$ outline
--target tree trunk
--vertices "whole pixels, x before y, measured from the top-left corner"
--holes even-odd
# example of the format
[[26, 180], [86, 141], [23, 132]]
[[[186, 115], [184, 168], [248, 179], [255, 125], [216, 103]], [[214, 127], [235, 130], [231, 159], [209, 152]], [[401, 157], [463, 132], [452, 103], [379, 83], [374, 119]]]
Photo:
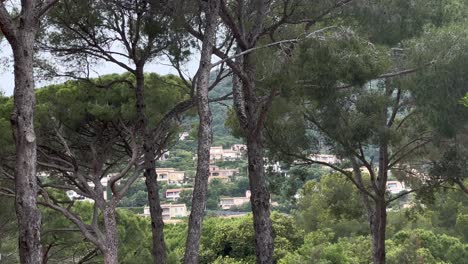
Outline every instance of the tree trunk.
[[153, 245], [152, 252], [155, 263], [162, 264], [166, 264], [166, 251], [164, 237], [164, 224], [162, 216], [162, 210], [159, 195], [159, 189], [155, 167], [155, 148], [148, 126], [148, 119], [146, 115], [146, 108], [144, 100], [144, 86], [145, 84], [143, 66], [137, 65], [136, 70], [136, 110], [139, 121], [139, 131], [143, 142], [144, 158], [144, 173], [148, 196], [148, 203], [150, 211], [152, 235], [152, 243]]
[[[154, 155], [153, 157], [153, 167], [145, 169], [145, 181], [147, 189], [148, 195], [148, 204], [150, 209], [153, 247], [152, 253], [154, 258], [154, 263], [162, 264], [166, 263], [166, 251], [164, 237], [164, 224], [162, 216], [162, 210], [159, 195], [159, 189], [157, 181], [157, 175], [155, 171], [154, 164]], [[145, 162], [150, 162], [146, 160], [146, 153], [145, 155]], [[148, 157], [149, 160], [149, 154]]]
[[267, 183], [264, 171], [263, 148], [261, 140], [261, 135], [249, 135], [247, 139], [248, 165], [249, 178], [251, 193], [251, 200], [254, 224], [255, 236], [255, 244], [257, 263], [273, 263], [273, 258], [274, 242], [272, 225], [270, 217], [270, 195], [267, 187]]
[[372, 252], [374, 264], [385, 264], [386, 260], [385, 242], [387, 214], [386, 209], [385, 200], [380, 200], [375, 202], [375, 207], [369, 213], [369, 220], [372, 239]]
[[[376, 199], [374, 202], [374, 207], [372, 211], [369, 215], [370, 219], [369, 218], [372, 240], [372, 248], [374, 264], [385, 264], [386, 261], [385, 240], [387, 220], [386, 205], [386, 192], [387, 188], [386, 185], [388, 177], [389, 152], [388, 145], [387, 130], [389, 129], [387, 124], [388, 116], [388, 111], [387, 107], [383, 107], [381, 113], [382, 117], [381, 120], [382, 124], [379, 141], [379, 168], [377, 173], [376, 186], [373, 191], [376, 195]], [[393, 90], [388, 89], [389, 86], [386, 80], [386, 94], [390, 97]]]
[[104, 264], [118, 264], [118, 232], [117, 228], [116, 219], [115, 205], [111, 203], [106, 205], [103, 213], [103, 217], [106, 234], [106, 238], [105, 245], [106, 249], [103, 253], [104, 257]]
[[16, 197], [16, 211], [19, 228], [19, 253], [21, 263], [40, 263], [42, 259], [42, 253], [40, 240], [41, 214], [37, 206], [37, 201], [38, 187], [36, 177], [36, 138], [34, 129], [33, 116], [35, 101], [33, 67], [33, 47], [35, 39], [35, 32], [31, 29], [29, 30], [23, 29], [18, 32], [16, 45], [12, 45], [14, 56], [14, 73], [15, 77], [14, 100], [14, 111], [12, 115], [11, 120], [16, 147], [15, 181]]
[[262, 97], [258, 96], [255, 91], [256, 85], [256, 67], [252, 57], [247, 54], [238, 60], [239, 65], [242, 65], [243, 70], [249, 79], [242, 82], [242, 91], [238, 91], [239, 87], [233, 87], [234, 93], [234, 99], [240, 102], [235, 102], [235, 105], [239, 121], [247, 140], [248, 168], [251, 197], [250, 199], [252, 207], [255, 235], [255, 247], [257, 263], [273, 263], [274, 239], [272, 224], [270, 217], [270, 195], [265, 174], [263, 151], [263, 134], [264, 124], [269, 107], [269, 103]]
[[215, 44], [216, 30], [219, 6], [219, 0], [210, 0], [206, 12], [207, 17], [206, 22], [205, 36], [203, 41], [196, 89], [197, 105], [199, 117], [198, 146], [197, 155], [198, 155], [196, 176], [192, 200], [192, 208], [189, 220], [189, 225], [184, 259], [184, 263], [189, 264], [194, 264], [198, 263], [199, 253], [199, 246], [204, 212], [206, 205], [206, 199], [209, 173], [210, 155], [210, 149], [212, 141], [212, 115], [210, 110], [208, 94], [209, 92], [209, 81], [210, 77], [212, 49]]

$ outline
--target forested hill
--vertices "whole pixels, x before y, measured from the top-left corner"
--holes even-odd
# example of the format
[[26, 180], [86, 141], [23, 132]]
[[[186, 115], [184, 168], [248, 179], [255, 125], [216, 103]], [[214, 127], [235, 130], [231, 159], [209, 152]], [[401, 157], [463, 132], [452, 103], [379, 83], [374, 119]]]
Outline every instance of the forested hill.
[[[232, 135], [229, 129], [225, 124], [228, 114], [229, 109], [232, 105], [232, 98], [227, 100], [217, 102], [213, 102], [210, 104], [213, 120], [213, 145], [216, 146], [222, 145], [227, 148], [233, 144], [242, 143], [242, 139], [237, 138]], [[232, 79], [229, 77], [219, 83], [210, 93], [210, 98], [219, 98], [224, 96], [232, 92]], [[195, 133], [198, 123], [198, 117], [195, 113], [186, 118], [183, 125], [185, 130], [190, 130], [192, 137], [197, 138]], [[216, 76], [216, 72], [212, 72], [211, 81], [213, 81]], [[193, 150], [195, 153], [196, 149]]]
[[[224, 101], [211, 103], [211, 110], [213, 117], [213, 135], [215, 140], [222, 138], [228, 139], [228, 138], [232, 137], [229, 130], [225, 125], [226, 117], [227, 119], [228, 108], [232, 106], [232, 100], [226, 100]], [[212, 98], [218, 98], [224, 96], [232, 91], [232, 85], [231, 78], [227, 78], [211, 91], [210, 96]], [[212, 72], [212, 78], [214, 78], [216, 74]]]

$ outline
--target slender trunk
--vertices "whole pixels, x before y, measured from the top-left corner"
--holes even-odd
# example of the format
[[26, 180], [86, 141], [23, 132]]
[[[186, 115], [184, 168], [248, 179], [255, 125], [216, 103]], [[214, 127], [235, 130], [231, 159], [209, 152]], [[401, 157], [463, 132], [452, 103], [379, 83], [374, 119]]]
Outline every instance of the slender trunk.
[[40, 263], [42, 259], [42, 253], [40, 240], [41, 214], [37, 206], [37, 199], [38, 189], [36, 177], [36, 138], [34, 129], [33, 116], [35, 101], [33, 67], [33, 46], [35, 38], [35, 31], [22, 29], [24, 30], [19, 31], [16, 47], [12, 45], [14, 53], [14, 72], [15, 78], [14, 101], [14, 110], [11, 120], [16, 147], [15, 181], [16, 199], [16, 211], [19, 228], [19, 253], [21, 263]]
[[104, 257], [104, 264], [118, 264], [118, 232], [117, 230], [115, 205], [111, 202], [112, 203], [106, 204], [103, 214], [104, 225], [106, 234], [106, 238], [105, 245], [106, 249], [103, 253]]
[[159, 187], [157, 181], [157, 175], [154, 168], [145, 169], [145, 181], [147, 189], [148, 195], [148, 203], [150, 211], [151, 218], [152, 240], [153, 247], [152, 252], [154, 260], [154, 263], [162, 264], [166, 263], [166, 251], [164, 237], [164, 224], [162, 216], [162, 211], [159, 194]]
[[254, 224], [255, 236], [255, 244], [257, 263], [273, 263], [273, 258], [274, 242], [272, 224], [270, 217], [270, 194], [267, 187], [267, 183], [264, 171], [263, 148], [261, 139], [261, 135], [252, 135], [247, 137], [248, 163], [248, 168], [251, 193], [251, 200]]
[[[374, 207], [369, 217], [372, 240], [372, 249], [374, 264], [386, 264], [385, 240], [387, 215], [386, 210], [386, 185], [388, 177], [388, 170], [389, 158], [388, 151], [389, 153], [387, 134], [385, 133], [388, 129], [387, 121], [388, 119], [388, 111], [387, 107], [383, 107], [381, 112], [382, 118], [381, 120], [382, 124], [379, 141], [379, 168], [376, 181], [376, 188], [374, 188], [374, 192], [376, 195], [376, 199], [374, 202]], [[392, 90], [388, 89], [385, 93], [390, 97], [392, 93]], [[389, 87], [387, 84], [386, 89]]]
[[164, 237], [164, 224], [162, 216], [162, 210], [159, 195], [159, 189], [155, 167], [155, 147], [152, 141], [148, 126], [148, 119], [146, 115], [146, 108], [144, 100], [144, 86], [145, 84], [143, 66], [137, 66], [136, 73], [136, 110], [139, 121], [139, 130], [143, 142], [144, 158], [144, 173], [148, 196], [148, 203], [150, 211], [152, 235], [152, 243], [153, 245], [152, 252], [155, 263], [162, 264], [166, 264], [166, 251]]
[[206, 205], [206, 200], [209, 172], [210, 154], [210, 150], [212, 139], [212, 115], [210, 109], [208, 97], [212, 50], [215, 42], [219, 5], [219, 0], [209, 0], [208, 7], [206, 12], [207, 18], [204, 40], [203, 41], [196, 90], [198, 114], [199, 114], [198, 146], [197, 155], [198, 155], [196, 176], [192, 200], [192, 206], [186, 243], [186, 249], [184, 259], [184, 263], [189, 264], [194, 264], [198, 263], [199, 253], [199, 246], [204, 212]]
[[369, 212], [369, 220], [372, 239], [372, 252], [374, 264], [385, 264], [386, 260], [385, 242], [387, 214], [386, 209], [385, 200], [380, 200], [375, 202], [375, 208]]
[[53, 241], [51, 244], [47, 245], [48, 246], [44, 249], [43, 256], [42, 264], [47, 264], [49, 260], [49, 253], [53, 246]]

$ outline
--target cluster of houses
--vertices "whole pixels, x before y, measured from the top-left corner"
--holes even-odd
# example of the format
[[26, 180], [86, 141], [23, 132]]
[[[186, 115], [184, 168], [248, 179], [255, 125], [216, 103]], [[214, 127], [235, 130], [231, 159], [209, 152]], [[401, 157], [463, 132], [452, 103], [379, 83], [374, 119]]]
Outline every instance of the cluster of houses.
[[[189, 214], [186, 204], [182, 203], [168, 203], [164, 204], [161, 204], [163, 220], [166, 223], [175, 223], [181, 220], [179, 218], [187, 217]], [[223, 210], [229, 210], [243, 206], [249, 203], [251, 194], [249, 190], [247, 190], [244, 197], [220, 197], [219, 207]], [[166, 199], [176, 202], [180, 199], [180, 194], [184, 191], [193, 191], [193, 188], [179, 188], [175, 189], [167, 189], [165, 194]], [[147, 205], [144, 209], [143, 216], [150, 216], [150, 209]]]
[[[185, 204], [161, 204], [163, 221], [166, 223], [175, 223], [179, 221], [178, 218], [182, 218], [188, 216], [188, 213], [187, 208]], [[149, 217], [150, 215], [150, 208], [147, 206], [144, 207], [143, 216]]]
[[210, 148], [210, 161], [213, 163], [217, 161], [223, 161], [238, 160], [243, 158], [244, 157], [247, 150], [247, 146], [243, 144], [233, 144], [229, 149], [225, 149], [221, 146], [214, 146]]
[[[167, 189], [164, 194], [165, 198], [171, 203], [160, 204], [163, 210], [163, 220], [168, 223], [173, 222], [177, 222], [179, 218], [187, 217], [189, 214], [187, 207], [184, 203], [177, 203], [181, 197], [181, 193], [185, 191], [189, 192], [193, 191], [193, 188], [182, 188], [183, 185], [187, 183], [188, 179], [185, 171], [178, 170], [174, 168], [156, 168], [157, 182], [163, 182], [168, 184], [181, 186], [180, 188]], [[223, 183], [229, 182], [239, 173], [239, 169], [235, 169], [221, 168], [213, 163], [220, 161], [229, 161], [242, 159], [245, 155], [247, 149], [246, 145], [240, 144], [236, 144], [225, 150], [222, 146], [215, 146], [210, 148], [210, 155], [209, 182], [217, 180]], [[249, 190], [248, 189], [243, 197], [220, 197], [219, 208], [223, 210], [230, 210], [241, 207], [249, 203], [251, 194]], [[331, 164], [337, 164], [342, 161], [334, 155], [322, 154], [314, 154], [309, 156], [309, 159], [314, 161]], [[397, 181], [387, 181], [387, 187], [388, 191], [393, 194], [397, 194], [408, 189], [403, 182]], [[66, 192], [70, 199], [94, 202], [93, 200], [78, 194], [71, 190]], [[281, 172], [281, 167], [279, 163], [271, 164], [267, 162], [266, 169], [270, 169], [276, 172]], [[107, 189], [107, 183], [112, 175], [110, 175], [101, 180], [102, 185]], [[150, 212], [149, 207], [144, 207], [143, 216], [149, 216]], [[107, 190], [102, 194], [106, 200], [109, 195]], [[184, 134], [184, 137], [189, 136]]]
[[[180, 171], [173, 168], [156, 168], [157, 177], [157, 181], [175, 185], [182, 185], [187, 183], [187, 179], [185, 171]], [[216, 179], [224, 183], [230, 182], [235, 175], [239, 173], [239, 169], [235, 169], [221, 168], [214, 165], [210, 165], [209, 170], [209, 179], [208, 177], [209, 182]]]

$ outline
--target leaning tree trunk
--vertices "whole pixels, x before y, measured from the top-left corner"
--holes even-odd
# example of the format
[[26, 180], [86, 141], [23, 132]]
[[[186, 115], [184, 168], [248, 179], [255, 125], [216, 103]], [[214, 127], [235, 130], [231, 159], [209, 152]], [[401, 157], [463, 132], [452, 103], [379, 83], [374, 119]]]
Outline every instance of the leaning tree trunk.
[[219, 0], [209, 0], [208, 7], [206, 13], [206, 25], [205, 34], [202, 46], [201, 56], [196, 87], [197, 105], [199, 117], [198, 144], [198, 152], [197, 169], [192, 200], [192, 208], [189, 220], [189, 225], [184, 259], [184, 263], [189, 264], [194, 264], [198, 263], [199, 253], [199, 247], [203, 217], [206, 205], [206, 199], [208, 182], [210, 158], [210, 150], [212, 139], [212, 115], [210, 110], [208, 92], [209, 94], [209, 82], [210, 76], [212, 51], [216, 38], [216, 30], [219, 6]]
[[252, 135], [248, 135], [247, 140], [248, 164], [249, 179], [251, 192], [251, 201], [253, 216], [255, 235], [255, 244], [257, 263], [273, 263], [273, 256], [274, 244], [272, 224], [270, 217], [270, 194], [268, 190], [267, 183], [264, 171], [263, 148], [262, 143], [261, 134], [254, 134]]
[[42, 253], [40, 240], [41, 214], [37, 206], [37, 201], [38, 187], [36, 177], [36, 140], [33, 120], [33, 116], [35, 101], [33, 67], [33, 47], [35, 39], [35, 33], [33, 29], [28, 30], [24, 29], [18, 31], [17, 43], [12, 44], [14, 56], [14, 74], [15, 78], [14, 99], [14, 111], [12, 115], [11, 120], [16, 147], [15, 181], [16, 199], [16, 211], [19, 228], [19, 251], [21, 263], [40, 263], [42, 259]]
[[103, 216], [105, 231], [106, 232], [105, 251], [103, 252], [104, 258], [104, 264], [118, 264], [118, 233], [116, 219], [116, 209], [114, 204], [111, 202], [106, 205], [103, 212]]
[[369, 219], [372, 241], [372, 252], [374, 264], [385, 264], [386, 260], [385, 242], [386, 228], [387, 215], [385, 201], [383, 198], [375, 202], [375, 206], [369, 213]]
[[137, 66], [136, 73], [136, 110], [139, 121], [139, 131], [143, 142], [144, 158], [144, 169], [145, 183], [147, 188], [148, 202], [150, 212], [152, 235], [152, 253], [155, 263], [162, 264], [166, 264], [166, 250], [164, 238], [164, 224], [162, 216], [162, 211], [159, 194], [159, 188], [157, 180], [157, 175], [155, 169], [155, 148], [148, 126], [148, 119], [145, 112], [146, 108], [144, 100], [144, 72], [142, 66]]

